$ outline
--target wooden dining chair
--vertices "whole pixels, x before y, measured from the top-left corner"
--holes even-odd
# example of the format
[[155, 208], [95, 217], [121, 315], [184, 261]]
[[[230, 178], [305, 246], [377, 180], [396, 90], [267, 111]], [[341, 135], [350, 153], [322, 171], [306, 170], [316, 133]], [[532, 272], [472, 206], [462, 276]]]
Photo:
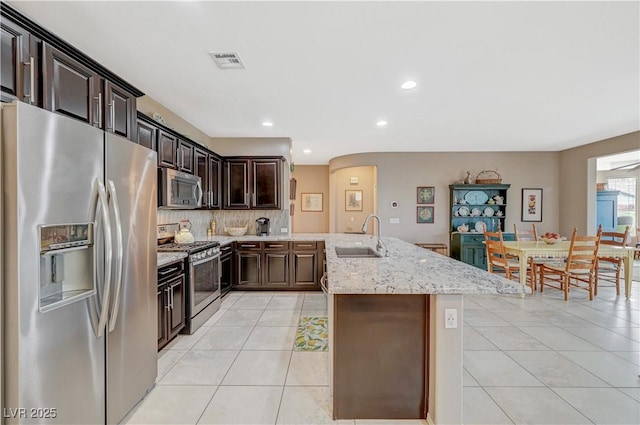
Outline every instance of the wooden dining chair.
[[539, 239], [537, 229], [535, 223], [532, 224], [532, 230], [519, 229], [516, 223], [514, 223], [514, 233], [516, 241], [536, 241]]
[[507, 279], [519, 281], [519, 262], [511, 257], [508, 257], [506, 253], [502, 231], [490, 232], [485, 230], [484, 234], [485, 240], [487, 260], [487, 270], [491, 273], [504, 273]]
[[[639, 227], [637, 228], [636, 229], [636, 243], [635, 245], [636, 249], [640, 249], [640, 227]], [[640, 250], [636, 250], [636, 251], [634, 254], [634, 259], [640, 259]]]
[[[574, 287], [587, 290], [589, 294], [589, 300], [593, 300], [596, 277], [597, 257], [601, 236], [601, 229], [599, 229], [596, 236], [578, 236], [576, 227], [572, 234], [568, 256], [564, 262], [549, 262], [543, 263], [540, 269], [540, 291], [543, 292], [545, 285], [558, 289], [564, 292], [564, 300], [567, 301], [569, 295], [570, 287]], [[554, 281], [554, 285], [549, 283]], [[586, 288], [582, 285], [586, 283]]]
[[[598, 294], [598, 287], [601, 280], [614, 283], [616, 288], [616, 295], [620, 295], [620, 275], [624, 262], [624, 258], [618, 258], [598, 256], [597, 263], [597, 269], [594, 292], [594, 296]], [[625, 232], [606, 232], [602, 231], [602, 225], [600, 225], [599, 230], [601, 237], [600, 245], [616, 246], [623, 247], [628, 244], [629, 234], [629, 226], [626, 226]]]
[[[542, 259], [530, 257], [528, 260], [528, 269], [530, 284], [532, 291], [535, 291], [536, 289], [539, 272], [539, 268], [543, 262], [547, 261], [547, 259]], [[535, 223], [532, 223], [532, 230], [519, 229], [516, 223], [514, 223], [514, 233], [516, 241], [538, 241], [539, 239], [537, 229]]]

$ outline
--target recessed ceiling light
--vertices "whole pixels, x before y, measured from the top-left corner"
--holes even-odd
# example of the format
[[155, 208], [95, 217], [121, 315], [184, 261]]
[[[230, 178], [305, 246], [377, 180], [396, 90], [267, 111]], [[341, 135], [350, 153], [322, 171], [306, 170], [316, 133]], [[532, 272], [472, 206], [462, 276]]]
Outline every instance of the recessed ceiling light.
[[376, 123], [377, 126], [382, 127], [386, 126], [388, 124], [387, 121], [381, 120]]
[[418, 85], [417, 84], [416, 82], [412, 80], [407, 80], [409, 81], [405, 81], [401, 86], [402, 89], [409, 90], [414, 88]]
[[310, 154], [311, 152], [311, 150], [309, 149], [304, 149], [303, 152], [305, 154]]
[[268, 121], [264, 121], [263, 123], [262, 121], [262, 125], [266, 127], [272, 127], [274, 124], [272, 122]]

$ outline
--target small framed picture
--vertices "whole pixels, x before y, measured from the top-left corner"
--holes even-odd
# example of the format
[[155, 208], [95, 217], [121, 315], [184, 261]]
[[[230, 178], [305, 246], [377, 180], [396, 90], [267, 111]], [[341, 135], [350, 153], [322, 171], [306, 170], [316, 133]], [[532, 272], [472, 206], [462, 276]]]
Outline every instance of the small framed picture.
[[522, 188], [522, 200], [521, 221], [526, 222], [542, 222], [543, 194], [543, 189], [539, 188]]
[[417, 209], [417, 223], [434, 223], [434, 207], [432, 206], [418, 206]]
[[301, 211], [306, 212], [323, 212], [323, 193], [301, 193]]
[[435, 194], [435, 187], [417, 187], [417, 204], [434, 204]]
[[363, 211], [363, 190], [345, 190], [345, 211]]

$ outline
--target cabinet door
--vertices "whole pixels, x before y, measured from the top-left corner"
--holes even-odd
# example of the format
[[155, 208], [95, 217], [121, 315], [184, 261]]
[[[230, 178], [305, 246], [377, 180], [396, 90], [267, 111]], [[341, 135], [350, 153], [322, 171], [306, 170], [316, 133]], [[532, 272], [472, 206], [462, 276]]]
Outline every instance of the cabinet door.
[[252, 207], [259, 209], [280, 209], [280, 159], [256, 159], [252, 161], [252, 173], [253, 177], [252, 184]]
[[209, 155], [208, 160], [208, 170], [209, 188], [210, 194], [209, 207], [212, 208], [217, 209], [221, 208], [221, 160], [212, 155]]
[[172, 168], [176, 168], [177, 146], [178, 141], [176, 137], [170, 134], [163, 131], [159, 129], [157, 138], [158, 148], [158, 166], [162, 166]]
[[225, 163], [225, 182], [226, 188], [225, 195], [225, 208], [230, 209], [247, 209], [250, 207], [249, 198], [249, 160], [227, 160]]
[[157, 294], [157, 309], [158, 321], [157, 325], [158, 339], [158, 350], [162, 349], [168, 341], [167, 322], [167, 304], [166, 300], [168, 296], [167, 285], [163, 285], [158, 287]]
[[104, 110], [105, 130], [135, 141], [134, 137], [136, 120], [135, 118], [136, 110], [136, 99], [134, 95], [105, 79], [104, 99]]
[[44, 109], [69, 116], [100, 128], [104, 128], [104, 119], [101, 87], [102, 79], [98, 74], [46, 43], [43, 43], [43, 62], [42, 66], [43, 84], [43, 105]]
[[194, 170], [194, 146], [190, 143], [186, 141], [182, 140], [178, 140], [178, 170], [188, 173], [193, 174]]
[[185, 283], [185, 278], [183, 274], [180, 277], [168, 284], [169, 296], [170, 304], [168, 326], [169, 333], [168, 338], [171, 339], [183, 329], [186, 324]]
[[486, 270], [486, 250], [484, 246], [470, 245], [463, 244], [461, 251], [461, 261], [479, 268]]
[[285, 286], [289, 285], [289, 251], [269, 251], [264, 254], [265, 261], [264, 262], [264, 274], [263, 285]]
[[318, 255], [317, 251], [293, 251], [292, 254], [291, 281], [291, 286], [318, 286], [318, 272], [319, 268], [318, 261]]
[[139, 144], [155, 151], [157, 146], [156, 142], [157, 128], [143, 121], [139, 120], [137, 122], [137, 137], [136, 141]]
[[194, 175], [201, 177], [203, 195], [202, 200], [202, 208], [209, 208], [210, 206], [211, 196], [209, 184], [209, 165], [208, 161], [209, 155], [204, 151], [196, 148], [194, 151]]
[[259, 252], [238, 252], [236, 255], [237, 272], [236, 277], [237, 277], [236, 286], [257, 286], [261, 284], [261, 278], [260, 274], [261, 266], [261, 253]]
[[36, 40], [27, 30], [3, 18], [0, 24], [0, 83], [1, 97], [3, 101], [12, 101], [16, 99], [39, 106], [39, 65]]

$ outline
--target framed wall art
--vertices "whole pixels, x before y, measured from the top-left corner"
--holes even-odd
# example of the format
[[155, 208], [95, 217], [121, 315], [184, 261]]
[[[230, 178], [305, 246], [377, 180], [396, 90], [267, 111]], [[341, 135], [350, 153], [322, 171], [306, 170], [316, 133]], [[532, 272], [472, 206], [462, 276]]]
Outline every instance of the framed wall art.
[[306, 212], [323, 212], [323, 193], [301, 193], [301, 211]]
[[432, 206], [418, 206], [417, 209], [417, 223], [434, 223], [434, 207]]
[[522, 192], [521, 221], [526, 222], [542, 222], [543, 195], [543, 189], [539, 188], [523, 188]]
[[417, 204], [434, 204], [435, 194], [435, 187], [417, 187]]
[[345, 190], [345, 211], [363, 211], [363, 190]]

